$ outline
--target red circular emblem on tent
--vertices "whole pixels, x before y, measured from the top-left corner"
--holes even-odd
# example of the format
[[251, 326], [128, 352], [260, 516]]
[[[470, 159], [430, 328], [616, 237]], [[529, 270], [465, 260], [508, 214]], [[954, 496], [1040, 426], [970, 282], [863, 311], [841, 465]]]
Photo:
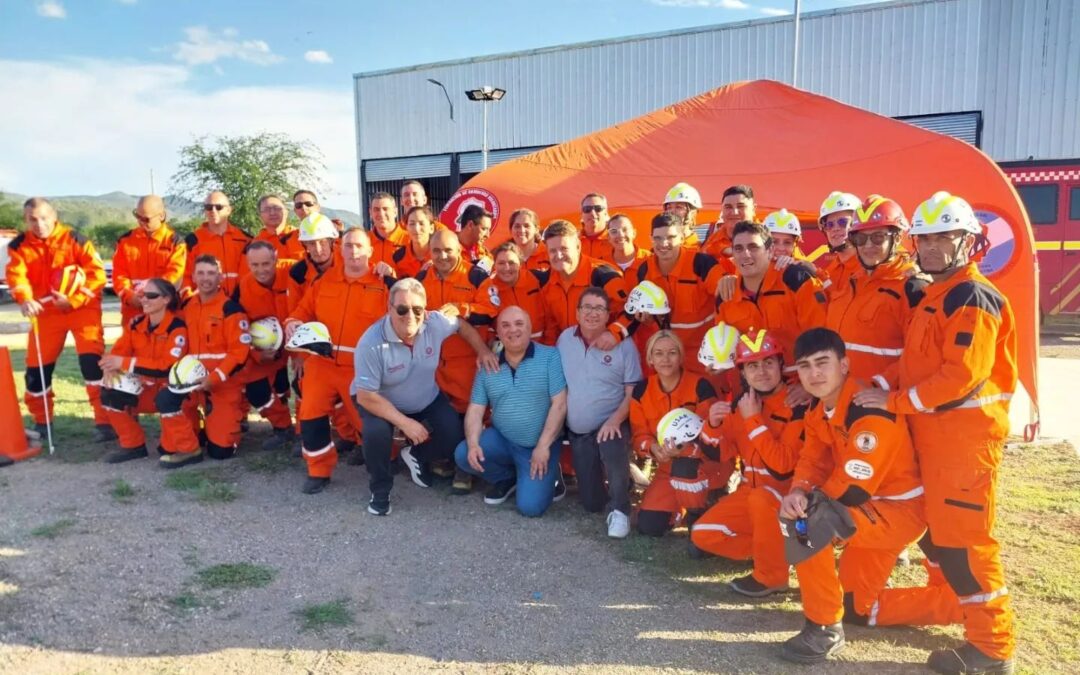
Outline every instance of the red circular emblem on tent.
[[464, 209], [473, 204], [480, 206], [492, 214], [492, 231], [494, 232], [498, 224], [500, 212], [499, 201], [493, 193], [483, 188], [475, 187], [463, 188], [455, 193], [439, 214], [439, 221], [454, 231], [458, 230], [458, 220]]

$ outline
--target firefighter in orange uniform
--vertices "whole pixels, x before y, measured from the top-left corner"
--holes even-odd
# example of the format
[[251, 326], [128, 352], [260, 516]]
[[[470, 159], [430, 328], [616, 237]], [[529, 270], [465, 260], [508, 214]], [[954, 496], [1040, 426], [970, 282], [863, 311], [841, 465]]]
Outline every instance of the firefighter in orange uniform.
[[697, 190], [685, 182], [679, 182], [666, 193], [662, 206], [663, 212], [675, 215], [682, 221], [683, 228], [682, 247], [698, 250], [701, 244], [696, 229], [697, 224], [696, 219], [697, 213], [702, 207], [701, 197]]
[[303, 259], [305, 250], [299, 240], [299, 232], [298, 228], [288, 225], [288, 212], [282, 199], [273, 195], [265, 195], [258, 200], [258, 211], [263, 227], [254, 237], [254, 241], [264, 241], [270, 244], [276, 252], [279, 261], [289, 260], [296, 261]]
[[[754, 329], [765, 329], [785, 347], [785, 363], [794, 363], [791, 350], [796, 337], [807, 329], [825, 325], [826, 298], [820, 281], [802, 264], [792, 264], [780, 272], [773, 267], [770, 256], [771, 237], [764, 225], [744, 221], [735, 225], [732, 245], [733, 259], [737, 266], [737, 288], [731, 300], [721, 301], [717, 307], [717, 321], [734, 327], [744, 335]], [[789, 366], [787, 372], [793, 372], [793, 367]]]
[[742, 477], [739, 489], [722, 498], [695, 523], [691, 533], [691, 541], [698, 548], [712, 554], [736, 560], [753, 559], [753, 572], [729, 583], [734, 592], [750, 597], [761, 597], [788, 590], [788, 564], [785, 559], [783, 538], [777, 524], [781, 499], [788, 493], [802, 443], [805, 406], [789, 407], [785, 404], [787, 389], [783, 381], [783, 349], [765, 330], [738, 337], [728, 334], [735, 344], [735, 362], [747, 385], [735, 403], [716, 401], [709, 410], [710, 424], [720, 428], [720, 438], [715, 439], [722, 450], [722, 459], [740, 458]]
[[783, 643], [781, 655], [786, 660], [807, 664], [818, 663], [845, 646], [842, 618], [850, 623], [855, 615], [866, 615], [885, 586], [900, 552], [926, 529], [924, 491], [905, 418], [879, 409], [861, 407], [852, 398], [865, 385], [850, 376], [842, 337], [827, 328], [814, 328], [800, 335], [795, 346], [796, 363], [803, 388], [815, 398], [804, 420], [805, 439], [792, 480], [792, 487], [781, 503], [779, 517], [791, 520], [807, 518], [810, 492], [817, 492], [844, 507], [854, 523], [854, 534], [846, 540], [838, 565], [830, 545], [795, 565], [806, 620], [800, 633]]
[[637, 524], [639, 533], [653, 537], [663, 536], [679, 519], [691, 526], [707, 509], [711, 496], [726, 490], [727, 481], [734, 467], [732, 461], [721, 461], [719, 449], [704, 440], [718, 437], [718, 430], [706, 423], [700, 440], [680, 448], [657, 443], [657, 427], [663, 417], [672, 410], [682, 408], [705, 418], [716, 399], [716, 391], [707, 379], [683, 370], [683, 347], [678, 337], [670, 331], [662, 330], [651, 336], [646, 348], [646, 361], [656, 372], [633, 388], [630, 409], [632, 448], [637, 455], [644, 457], [652, 456], [657, 463], [657, 470], [640, 503]]
[[539, 220], [535, 211], [527, 208], [519, 208], [512, 212], [509, 221], [511, 237], [518, 248], [522, 257], [522, 263], [525, 269], [543, 271], [550, 269], [550, 261], [539, 228]]
[[493, 263], [491, 253], [485, 248], [485, 243], [490, 235], [493, 225], [493, 214], [477, 204], [470, 204], [462, 212], [458, 220], [458, 230], [457, 235], [462, 251], [462, 258], [471, 265], [477, 265], [486, 272], [490, 274]]
[[[241, 403], [241, 415], [246, 417], [248, 405], [255, 408], [272, 426], [272, 436], [263, 443], [263, 449], [273, 449], [291, 441], [294, 437], [291, 414], [283, 399], [288, 393], [287, 357], [281, 347], [270, 351], [262, 351], [253, 343], [247, 361], [237, 377], [244, 386], [246, 401]], [[289, 271], [293, 264], [290, 260], [279, 260], [274, 245], [264, 240], [256, 240], [249, 245], [245, 256], [250, 273], [243, 277], [232, 298], [239, 303], [252, 323], [272, 317], [282, 326], [288, 316], [288, 291]]]
[[340, 404], [353, 429], [360, 429], [359, 415], [350, 401], [349, 389], [354, 376], [353, 352], [360, 337], [369, 326], [385, 314], [392, 276], [376, 275], [371, 264], [371, 238], [361, 228], [353, 228], [342, 236], [341, 260], [319, 277], [287, 319], [286, 332], [290, 337], [302, 323], [317, 321], [328, 327], [333, 356], [310, 355], [305, 359], [302, 385], [303, 395], [298, 415], [300, 420], [303, 454], [309, 474], [301, 490], [307, 494], [320, 493], [329, 482], [338, 460], [338, 451], [332, 442], [330, 417]]
[[58, 222], [55, 209], [45, 198], [35, 197], [24, 202], [23, 215], [27, 230], [13, 239], [7, 248], [9, 258], [5, 273], [8, 286], [23, 315], [32, 319], [27, 343], [24, 400], [39, 430], [45, 436], [46, 413], [53, 419], [52, 374], [69, 332], [73, 334], [81, 372], [94, 416], [95, 428], [92, 438], [96, 443], [116, 438], [101, 405], [100, 396], [102, 373], [99, 362], [104, 350], [102, 322], [101, 295], [106, 279], [103, 263], [89, 240], [68, 226]]
[[736, 266], [733, 260], [732, 243], [733, 231], [736, 224], [743, 221], [754, 222], [756, 213], [753, 189], [749, 185], [740, 184], [727, 188], [722, 195], [722, 204], [719, 221], [710, 226], [701, 248], [703, 252], [711, 255], [731, 274], [736, 273]]
[[155, 277], [163, 278], [179, 288], [183, 278], [187, 252], [183, 237], [173, 231], [165, 221], [166, 215], [163, 201], [157, 194], [141, 197], [133, 213], [139, 225], [118, 238], [113, 259], [112, 287], [121, 302], [122, 324], [126, 327], [141, 311], [138, 301], [140, 297], [138, 291], [146, 280]]
[[906, 328], [914, 307], [922, 297], [926, 281], [915, 276], [915, 265], [899, 246], [901, 238], [908, 228], [908, 223], [899, 205], [888, 198], [872, 196], [856, 210], [854, 223], [850, 225], [850, 248], [855, 252], [856, 270], [845, 273], [845, 282], [832, 287], [825, 325], [840, 334], [845, 341], [852, 376], [862, 380], [878, 379], [879, 384], [885, 384], [884, 374], [891, 369], [902, 353]]
[[207, 197], [203, 207], [207, 220], [185, 238], [187, 250], [182, 296], [189, 296], [196, 292], [193, 276], [194, 260], [203, 255], [211, 255], [220, 262], [222, 276], [221, 287], [227, 297], [235, 290], [241, 275], [247, 274], [247, 267], [243, 257], [244, 251], [251, 238], [247, 233], [231, 224], [229, 219], [232, 209], [228, 198], [223, 192], [213, 191]]
[[394, 196], [386, 192], [377, 192], [371, 197], [369, 207], [369, 231], [372, 246], [371, 263], [383, 262], [389, 265], [393, 265], [392, 257], [398, 248], [409, 243], [409, 236], [406, 230], [398, 225], [398, 210]]
[[[106, 463], [118, 463], [148, 456], [144, 432], [138, 421], [138, 413], [156, 413], [155, 399], [165, 386], [171, 366], [188, 352], [187, 326], [175, 312], [179, 309], [179, 295], [171, 280], [153, 277], [140, 284], [137, 294], [142, 313], [130, 321], [108, 355], [99, 361], [104, 374], [105, 386], [102, 391], [102, 404], [119, 441], [120, 450], [107, 455]], [[194, 438], [194, 433], [186, 419], [181, 415], [162, 419], [160, 448], [175, 448], [181, 438]]]
[[826, 292], [831, 297], [836, 288], [846, 283], [847, 275], [860, 269], [855, 249], [849, 240], [850, 227], [855, 223], [855, 212], [861, 205], [859, 198], [855, 194], [833, 191], [821, 204], [819, 212], [819, 226], [826, 238], [828, 252], [820, 256], [814, 261]]
[[415, 277], [430, 264], [430, 241], [435, 229], [435, 215], [428, 206], [416, 206], [409, 209], [406, 215], [405, 229], [408, 234], [408, 241], [394, 252], [391, 257], [390, 264], [394, 269], [398, 278]]
[[920, 542], [930, 568], [930, 583], [924, 588], [886, 590], [873, 617], [877, 625], [964, 623], [966, 643], [958, 648], [933, 651], [928, 660], [930, 668], [940, 673], [1012, 672], [1015, 647], [1013, 616], [997, 539], [993, 537], [997, 484], [1005, 439], [1009, 431], [1008, 405], [1017, 384], [1015, 319], [1008, 301], [978, 270], [973, 260], [987, 244], [971, 206], [961, 198], [940, 191], [918, 207], [911, 228], [920, 269], [933, 278], [908, 325], [904, 349], [896, 369], [899, 388], [860, 391], [857, 402], [907, 416], [927, 493], [928, 536]]
[[611, 252], [608, 236], [607, 227], [609, 216], [606, 196], [596, 193], [590, 193], [583, 198], [581, 204], [581, 231], [579, 236], [581, 253], [585, 257], [597, 260], [601, 260]]
[[636, 246], [636, 229], [627, 214], [613, 214], [608, 222], [608, 239], [610, 243], [610, 249], [602, 260], [610, 264], [620, 270], [625, 278], [633, 278], [637, 270], [645, 260], [651, 256], [651, 251]]
[[[486, 313], [474, 311], [481, 308], [478, 290], [488, 278], [487, 272], [477, 265], [470, 264], [464, 257], [457, 236], [451, 230], [439, 230], [431, 238], [432, 266], [418, 276], [427, 293], [427, 310], [440, 312], [452, 318], [458, 318], [476, 326], [483, 337], [492, 322], [492, 317]], [[436, 378], [437, 385], [447, 396], [456, 411], [463, 415], [468, 406], [476, 370], [476, 353], [461, 336], [452, 336], [443, 343]]]

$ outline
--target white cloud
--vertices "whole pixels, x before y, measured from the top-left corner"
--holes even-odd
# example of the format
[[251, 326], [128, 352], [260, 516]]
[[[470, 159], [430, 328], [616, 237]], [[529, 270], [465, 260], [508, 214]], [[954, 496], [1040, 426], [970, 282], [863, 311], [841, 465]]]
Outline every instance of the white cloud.
[[57, 19], [64, 19], [67, 17], [66, 10], [60, 2], [53, 0], [47, 0], [42, 2], [37, 3], [36, 8], [38, 15], [46, 18]]
[[749, 9], [751, 6], [741, 0], [649, 0], [654, 4], [662, 6], [689, 8], [718, 8], [736, 10], [742, 10]]
[[218, 36], [205, 26], [192, 26], [184, 29], [187, 40], [176, 44], [172, 52], [175, 59], [189, 65], [198, 65], [211, 64], [222, 59], [235, 59], [258, 65], [269, 65], [282, 61], [282, 57], [273, 53], [269, 45], [263, 40], [240, 40], [238, 31], [233, 28], [224, 28]]
[[777, 8], [767, 7], [763, 7], [759, 9], [761, 13], [769, 16], [786, 16], [792, 14], [791, 10]]
[[179, 147], [202, 135], [234, 135], [279, 132], [301, 141], [308, 140], [324, 154], [327, 194], [320, 196], [326, 205], [354, 210], [358, 208], [352, 97], [347, 85], [339, 90], [277, 86], [227, 88], [209, 93], [193, 86], [189, 69], [180, 65], [152, 65], [90, 60], [39, 62], [0, 59], [0, 88], [22, 104], [0, 106], [0, 128], [10, 131], [0, 135], [0, 190], [26, 194], [98, 194], [116, 190], [137, 194], [147, 192], [149, 170], [154, 169], [158, 191], [166, 191], [168, 178], [175, 172]]
[[330, 54], [324, 50], [309, 50], [304, 53], [304, 58], [306, 62], [321, 64], [332, 64], [333, 60]]

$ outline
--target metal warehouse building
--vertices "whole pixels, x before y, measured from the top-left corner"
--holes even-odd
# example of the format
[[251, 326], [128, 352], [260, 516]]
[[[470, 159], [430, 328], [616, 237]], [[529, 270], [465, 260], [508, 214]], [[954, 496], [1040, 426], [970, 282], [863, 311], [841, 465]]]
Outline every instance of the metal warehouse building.
[[[359, 74], [353, 76], [361, 205], [366, 214], [367, 196], [380, 189], [396, 193], [405, 178], [421, 178], [437, 208], [481, 168], [482, 108], [489, 105], [489, 164], [493, 164], [612, 125], [736, 80], [772, 79], [791, 83], [793, 18], [789, 16], [563, 46]], [[1080, 158], [1080, 0], [903, 0], [806, 14], [801, 17], [797, 86], [887, 116], [956, 136], [976, 145], [999, 162]], [[481, 105], [468, 100], [464, 91], [487, 85], [507, 90], [504, 100]]]

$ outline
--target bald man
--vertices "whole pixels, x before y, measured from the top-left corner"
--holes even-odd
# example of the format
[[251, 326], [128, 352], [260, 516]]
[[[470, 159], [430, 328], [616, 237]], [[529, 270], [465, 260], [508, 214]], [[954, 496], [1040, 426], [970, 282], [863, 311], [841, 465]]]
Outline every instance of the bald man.
[[221, 285], [226, 295], [231, 295], [238, 285], [240, 276], [249, 273], [244, 255], [245, 249], [252, 239], [247, 233], [230, 223], [232, 208], [228, 197], [222, 191], [212, 191], [204, 201], [203, 208], [206, 219], [199, 227], [185, 238], [187, 249], [187, 261], [184, 278], [184, 296], [191, 296], [194, 292], [194, 285], [191, 278], [195, 260], [201, 255], [211, 255], [220, 262], [222, 274]]
[[140, 198], [133, 212], [138, 225], [118, 239], [113, 260], [113, 289], [121, 301], [122, 319], [125, 326], [142, 312], [139, 292], [147, 280], [156, 277], [164, 278], [178, 288], [183, 279], [186, 261], [187, 248], [182, 237], [173, 231], [166, 221], [166, 209], [161, 196], [151, 194]]

